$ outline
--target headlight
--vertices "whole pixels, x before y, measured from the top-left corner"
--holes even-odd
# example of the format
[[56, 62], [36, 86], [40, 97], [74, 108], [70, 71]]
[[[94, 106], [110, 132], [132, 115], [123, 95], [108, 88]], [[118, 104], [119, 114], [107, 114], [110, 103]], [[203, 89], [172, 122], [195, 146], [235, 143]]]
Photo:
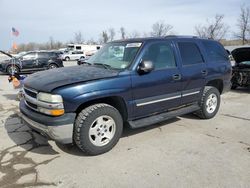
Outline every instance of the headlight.
[[63, 101], [62, 97], [60, 96], [62, 95], [55, 95], [41, 92], [39, 94], [38, 92], [37, 99], [40, 101], [51, 103], [62, 103]]

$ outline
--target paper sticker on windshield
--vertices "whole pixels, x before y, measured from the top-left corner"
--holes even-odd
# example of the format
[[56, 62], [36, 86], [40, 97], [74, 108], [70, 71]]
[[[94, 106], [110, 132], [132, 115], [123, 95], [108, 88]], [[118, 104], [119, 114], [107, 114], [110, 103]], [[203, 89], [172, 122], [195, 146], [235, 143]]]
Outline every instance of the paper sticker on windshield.
[[128, 43], [126, 46], [126, 48], [136, 47], [140, 47], [142, 43]]

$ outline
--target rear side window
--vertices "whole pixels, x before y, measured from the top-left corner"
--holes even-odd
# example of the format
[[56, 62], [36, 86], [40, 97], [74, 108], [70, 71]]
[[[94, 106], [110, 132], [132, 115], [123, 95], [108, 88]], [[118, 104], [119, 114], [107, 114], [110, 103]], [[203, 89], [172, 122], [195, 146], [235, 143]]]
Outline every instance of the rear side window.
[[41, 53], [38, 53], [38, 58], [49, 58], [49, 57], [48, 53], [43, 52], [39, 52]]
[[191, 42], [179, 42], [178, 45], [180, 52], [181, 57], [182, 59], [182, 63], [184, 66], [187, 65], [192, 65], [202, 63], [204, 62], [200, 51], [198, 47], [195, 43]]
[[218, 43], [214, 41], [204, 41], [202, 42], [206, 50], [208, 57], [209, 60], [212, 61], [228, 61], [229, 56], [225, 49]]

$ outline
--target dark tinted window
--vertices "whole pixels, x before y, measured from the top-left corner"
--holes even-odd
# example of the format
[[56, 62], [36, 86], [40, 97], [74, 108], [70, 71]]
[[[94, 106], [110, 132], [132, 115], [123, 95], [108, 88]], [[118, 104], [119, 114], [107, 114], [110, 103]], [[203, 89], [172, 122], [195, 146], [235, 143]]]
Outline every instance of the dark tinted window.
[[145, 60], [152, 61], [154, 64], [155, 69], [167, 68], [171, 68], [176, 67], [175, 59], [173, 51], [170, 43], [166, 42], [157, 42], [159, 43], [154, 43], [148, 46], [144, 54], [142, 59]]
[[76, 46], [76, 50], [81, 50], [81, 46]]
[[32, 53], [28, 53], [22, 56], [21, 56], [23, 60], [32, 60], [36, 58], [36, 53], [34, 52], [30, 52]]
[[201, 63], [203, 62], [203, 59], [200, 51], [198, 47], [195, 43], [189, 42], [179, 42], [178, 45], [180, 52], [182, 60], [182, 64], [185, 65], [191, 65]]
[[38, 54], [38, 58], [49, 58], [49, 54], [44, 52], [39, 52]]
[[202, 42], [205, 47], [206, 51], [208, 55], [209, 60], [212, 61], [228, 61], [229, 55], [223, 47], [223, 46], [218, 43], [219, 42], [211, 41], [204, 41]]

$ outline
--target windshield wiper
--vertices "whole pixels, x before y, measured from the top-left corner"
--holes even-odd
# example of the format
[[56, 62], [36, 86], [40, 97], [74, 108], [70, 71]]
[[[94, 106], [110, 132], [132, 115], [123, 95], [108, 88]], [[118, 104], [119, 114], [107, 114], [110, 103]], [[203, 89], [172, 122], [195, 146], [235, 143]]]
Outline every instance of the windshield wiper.
[[111, 69], [111, 66], [107, 64], [97, 63], [93, 63], [93, 65], [101, 66], [105, 68], [106, 69]]

